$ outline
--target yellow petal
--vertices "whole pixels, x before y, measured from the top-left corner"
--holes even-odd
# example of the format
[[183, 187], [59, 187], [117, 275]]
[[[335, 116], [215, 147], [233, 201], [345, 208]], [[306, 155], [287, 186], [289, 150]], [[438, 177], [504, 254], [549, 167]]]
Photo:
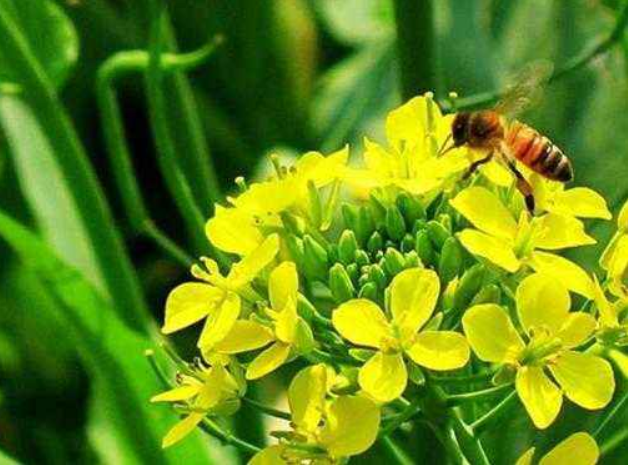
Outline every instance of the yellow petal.
[[225, 208], [219, 205], [215, 205], [215, 216], [208, 221], [205, 228], [206, 235], [215, 246], [223, 251], [240, 255], [246, 255], [254, 250], [263, 241], [263, 236], [255, 224], [253, 216], [249, 214], [241, 209], [233, 208]]
[[550, 367], [551, 372], [564, 391], [566, 396], [573, 402], [587, 409], [600, 409], [607, 405], [612, 398], [615, 387], [614, 375], [610, 364], [605, 360], [594, 355], [566, 350]]
[[579, 220], [573, 217], [551, 213], [545, 215], [539, 219], [539, 233], [534, 242], [535, 247], [543, 249], [552, 250], [595, 244], [597, 242], [592, 237], [586, 234], [583, 223]]
[[509, 272], [514, 272], [518, 270], [520, 266], [520, 262], [514, 252], [511, 244], [503, 240], [473, 229], [465, 229], [457, 235], [462, 245], [471, 253], [484, 258], [499, 266]]
[[296, 301], [290, 298], [285, 307], [277, 316], [277, 319], [275, 325], [275, 333], [279, 341], [283, 342], [287, 344], [292, 344], [295, 340], [297, 328], [298, 318]]
[[560, 329], [557, 335], [561, 340], [564, 346], [569, 348], [578, 346], [584, 343], [593, 333], [596, 327], [596, 320], [592, 315], [582, 312], [575, 312], [569, 314]]
[[562, 395], [561, 391], [544, 373], [542, 368], [531, 366], [524, 366], [517, 371], [516, 380], [516, 389], [521, 400], [536, 427], [540, 429], [544, 429], [554, 422], [560, 411], [562, 404]]
[[255, 350], [265, 346], [274, 340], [272, 332], [265, 326], [257, 322], [248, 320], [237, 320], [234, 324], [231, 330], [225, 338], [214, 345], [214, 351], [225, 354], [233, 354]]
[[166, 302], [165, 315], [165, 322], [161, 332], [168, 334], [174, 332], [198, 322], [215, 309], [217, 304], [222, 300], [224, 293], [222, 290], [207, 284], [190, 282], [182, 284], [178, 286], [170, 292]]
[[623, 235], [617, 240], [615, 248], [608, 261], [608, 276], [616, 280], [622, 281], [628, 269], [628, 235]]
[[303, 155], [298, 159], [295, 165], [296, 174], [302, 182], [312, 181], [317, 188], [324, 187], [342, 175], [343, 171], [348, 159], [350, 147], [346, 146], [341, 149], [327, 156], [324, 156], [317, 152], [310, 152]]
[[589, 188], [578, 187], [559, 192], [554, 199], [554, 210], [558, 213], [584, 218], [599, 218], [608, 220], [612, 218], [612, 214], [608, 209], [605, 199], [600, 194]]
[[417, 268], [404, 270], [395, 277], [390, 285], [390, 307], [393, 317], [394, 324], [401, 330], [403, 338], [413, 335], [429, 320], [434, 310], [440, 294], [440, 283], [438, 275], [432, 270]]
[[154, 396], [149, 400], [152, 402], [175, 402], [180, 401], [187, 400], [197, 395], [202, 385], [198, 384], [199, 385], [187, 385], [181, 386], [159, 394]]
[[204, 413], [198, 413], [194, 412], [189, 415], [178, 423], [167, 433], [162, 442], [162, 447], [165, 448], [169, 447], [180, 441], [186, 436], [191, 433], [202, 420], [205, 415]]
[[530, 266], [539, 273], [550, 276], [557, 282], [559, 282], [568, 289], [589, 299], [593, 299], [593, 282], [585, 271], [575, 263], [565, 258], [547, 252], [535, 251], [530, 258]]
[[600, 453], [599, 449], [594, 439], [588, 434], [581, 431], [570, 436], [561, 442], [548, 453], [539, 461], [539, 465], [595, 465], [599, 459]]
[[547, 328], [551, 334], [556, 335], [560, 329], [568, 315], [571, 304], [571, 300], [568, 291], [560, 282], [548, 275], [536, 273], [529, 276], [520, 283], [516, 292], [516, 300], [519, 319], [524, 329], [529, 332], [531, 328]]
[[517, 232], [517, 224], [512, 214], [503, 204], [496, 195], [487, 189], [482, 187], [475, 186], [464, 189], [454, 199], [450, 200], [451, 205], [476, 227], [487, 234], [507, 240], [513, 240]]
[[292, 420], [298, 427], [306, 431], [313, 431], [317, 428], [322, 416], [324, 403], [327, 390], [327, 368], [322, 364], [311, 366], [299, 371], [290, 384], [288, 395]]
[[283, 457], [285, 453], [286, 446], [282, 444], [278, 444], [264, 448], [260, 452], [256, 453], [248, 463], [248, 465], [290, 465]]
[[505, 310], [500, 306], [493, 304], [481, 304], [468, 309], [463, 316], [462, 323], [467, 339], [473, 350], [480, 359], [487, 362], [506, 363], [515, 359], [520, 351], [524, 348], [524, 344]]
[[434, 370], [453, 370], [461, 367], [465, 365], [469, 359], [470, 353], [469, 345], [463, 335], [459, 333], [451, 331], [423, 331], [416, 336], [416, 341], [407, 352], [408, 356], [416, 363], [421, 366]]
[[599, 316], [600, 322], [602, 326], [612, 327], [619, 325], [618, 316], [614, 308], [608, 300], [604, 291], [598, 281], [597, 277], [594, 274], [594, 299]]
[[[427, 100], [423, 97], [415, 97], [389, 113], [386, 122], [386, 133], [388, 141], [395, 149], [400, 150], [405, 146], [418, 147], [422, 147], [425, 142], [427, 131]], [[433, 105], [435, 120], [441, 119], [441, 113], [437, 105]]]
[[268, 286], [269, 292], [269, 297], [272, 308], [277, 311], [282, 311], [287, 304], [289, 299], [296, 301], [298, 289], [298, 276], [296, 266], [293, 262], [285, 261], [278, 266], [270, 273]]
[[299, 190], [297, 185], [298, 181], [293, 175], [282, 179], [251, 184], [248, 190], [232, 201], [237, 208], [245, 210], [254, 215], [262, 217], [271, 214], [276, 214], [285, 210], [295, 203], [298, 198]]
[[532, 460], [536, 449], [533, 447], [529, 449], [521, 456], [520, 456], [515, 465], [532, 465]]
[[403, 358], [400, 354], [386, 354], [378, 352], [363, 365], [359, 372], [358, 379], [360, 387], [373, 398], [381, 402], [388, 402], [400, 397], [407, 385], [407, 371], [404, 363]]
[[365, 137], [364, 144], [365, 149], [363, 155], [364, 162], [369, 171], [379, 176], [389, 178], [398, 176], [398, 164], [396, 159], [382, 147], [378, 144], [371, 141]]
[[285, 363], [289, 356], [291, 347], [288, 345], [280, 342], [276, 342], [257, 356], [249, 365], [246, 372], [246, 379], [251, 380], [259, 379], [275, 370]]
[[626, 201], [623, 205], [618, 216], [617, 223], [618, 227], [618, 230], [624, 232], [628, 232], [628, 201]]
[[199, 339], [197, 346], [204, 351], [211, 350], [217, 343], [225, 338], [231, 330], [240, 315], [241, 303], [240, 297], [236, 293], [229, 292], [215, 313], [212, 313], [207, 320]]
[[341, 396], [332, 403], [327, 413], [327, 421], [320, 434], [320, 442], [328, 451], [331, 456], [335, 458], [346, 457], [361, 454], [371, 447], [375, 441], [379, 430], [380, 418], [380, 412], [378, 406], [367, 398], [359, 396]]
[[386, 317], [379, 307], [371, 301], [366, 299], [354, 299], [339, 306], [332, 314], [332, 322], [337, 331], [346, 339], [355, 344], [378, 348], [381, 344], [382, 338], [392, 337], [392, 331]]
[[276, 234], [272, 234], [265, 239], [259, 247], [246, 256], [232, 267], [227, 279], [236, 289], [251, 282], [266, 266], [270, 264], [277, 254], [279, 250], [279, 236]]
[[480, 167], [480, 172], [494, 184], [503, 187], [510, 187], [513, 182], [513, 176], [511, 172], [500, 163], [494, 160]]

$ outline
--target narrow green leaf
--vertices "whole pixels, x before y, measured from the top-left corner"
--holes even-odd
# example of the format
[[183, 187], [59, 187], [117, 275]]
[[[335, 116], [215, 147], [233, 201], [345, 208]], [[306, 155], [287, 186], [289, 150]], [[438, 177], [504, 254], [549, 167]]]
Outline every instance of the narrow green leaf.
[[[76, 270], [63, 262], [35, 235], [3, 213], [0, 213], [0, 234], [16, 252], [27, 267], [31, 269], [59, 306], [59, 316], [68, 333], [62, 336], [71, 338], [94, 383], [91, 413], [96, 415], [90, 429], [91, 436], [97, 438], [96, 447], [111, 458], [112, 451], [120, 451], [125, 456], [114, 461], [122, 463], [150, 463], [159, 464], [200, 462], [213, 463], [212, 457], [198, 434], [166, 452], [160, 449], [161, 436], [178, 420], [170, 408], [162, 408], [149, 404], [149, 398], [163, 388], [150, 369], [143, 352], [154, 345], [149, 339], [131, 330], [122, 323], [104, 300]], [[101, 318], [92, 318], [95, 311]]]

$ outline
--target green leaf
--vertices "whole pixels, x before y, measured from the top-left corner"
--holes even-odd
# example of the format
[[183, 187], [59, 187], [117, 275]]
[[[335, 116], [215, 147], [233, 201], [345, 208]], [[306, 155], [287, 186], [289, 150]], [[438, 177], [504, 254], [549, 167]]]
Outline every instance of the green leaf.
[[336, 0], [316, 0], [313, 5], [326, 27], [336, 40], [349, 45], [355, 45], [378, 40], [390, 34], [394, 29], [392, 5], [390, 0], [344, 0], [340, 2]]
[[[103, 463], [152, 463], [159, 464], [200, 462], [211, 463], [215, 460], [198, 434], [178, 446], [166, 451], [160, 449], [161, 436], [178, 420], [171, 409], [150, 405], [149, 398], [163, 389], [144, 358], [144, 351], [154, 345], [151, 340], [131, 330], [118, 319], [113, 311], [88, 282], [73, 268], [63, 262], [35, 235], [3, 213], [0, 213], [0, 234], [16, 252], [27, 267], [31, 269], [58, 304], [59, 317], [67, 333], [60, 336], [71, 338], [93, 382], [91, 411], [90, 436], [96, 439], [95, 447], [104, 457]], [[114, 460], [114, 453], [124, 454]], [[100, 318], [92, 318], [95, 311]]]
[[[61, 87], [68, 77], [78, 58], [79, 50], [79, 42], [77, 34], [72, 23], [59, 6], [49, 0], [0, 0], [0, 8], [8, 9], [23, 31], [37, 58], [50, 79], [56, 87]], [[0, 53], [0, 82], [20, 84], [22, 79]]]
[[20, 462], [19, 462], [12, 458], [4, 452], [0, 450], [0, 465], [19, 465]]

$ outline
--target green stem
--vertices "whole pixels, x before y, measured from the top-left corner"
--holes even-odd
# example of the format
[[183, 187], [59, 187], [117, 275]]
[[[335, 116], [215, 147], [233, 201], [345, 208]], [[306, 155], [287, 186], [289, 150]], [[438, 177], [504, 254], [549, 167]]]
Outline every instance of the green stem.
[[10, 13], [4, 8], [0, 8], [0, 41], [3, 45], [3, 57], [15, 72], [19, 73], [24, 90], [23, 95], [28, 100], [49, 140], [65, 179], [72, 185], [71, 194], [88, 233], [114, 306], [119, 312], [121, 318], [136, 328], [141, 328], [146, 334], [153, 334], [154, 329], [137, 276], [134, 272], [132, 266], [116, 228], [107, 202], [83, 147], [46, 73], [33, 53]]
[[516, 399], [516, 393], [517, 392], [513, 391], [494, 407], [484, 415], [471, 424], [472, 430], [477, 434], [481, 434], [486, 427], [488, 425], [495, 420], [499, 419], [508, 409], [513, 403]]
[[491, 379], [495, 374], [496, 370], [492, 369], [486, 372], [474, 374], [463, 376], [432, 376], [431, 379], [435, 382], [439, 384], [466, 384], [486, 381]]
[[380, 430], [379, 435], [381, 437], [387, 436], [393, 432], [404, 423], [411, 419], [411, 418], [421, 410], [420, 403], [421, 402], [415, 401], [405, 408], [404, 411], [397, 415], [387, 424]]
[[604, 417], [591, 435], [595, 438], [598, 438], [603, 430], [618, 413], [623, 412], [624, 405], [628, 400], [628, 390], [615, 404], [612, 409], [604, 413]]
[[401, 86], [403, 99], [408, 99], [416, 95], [436, 90], [438, 85], [436, 69], [436, 58], [434, 22], [432, 0], [394, 0], [394, 5], [397, 35], [397, 44], [399, 60], [401, 71]]
[[472, 465], [491, 465], [479, 439], [473, 429], [462, 420], [460, 414], [456, 409], [451, 409], [449, 417], [451, 422], [457, 439], [463, 454]]
[[[570, 60], [563, 66], [555, 71], [549, 80], [550, 83], [556, 81], [585, 66], [597, 57], [606, 52], [621, 40], [625, 28], [628, 22], [628, 1], [625, 1], [618, 15], [614, 28], [608, 36]], [[495, 103], [504, 95], [504, 90], [488, 92], [457, 99], [457, 105], [458, 111], [472, 110], [477, 108], [486, 107]], [[442, 101], [440, 107], [450, 111], [451, 107], [448, 101]]]
[[239, 438], [231, 433], [226, 431], [214, 421], [206, 417], [200, 424], [201, 429], [224, 442], [237, 448], [241, 451], [249, 455], [255, 454], [261, 450], [260, 448], [244, 440]]
[[600, 446], [600, 451], [601, 457], [608, 454], [628, 439], [628, 429], [623, 429], [618, 432]]
[[496, 395], [500, 394], [504, 391], [512, 387], [508, 384], [504, 384], [477, 391], [467, 393], [447, 395], [446, 401], [448, 405], [453, 406], [468, 402], [482, 402], [492, 398]]
[[401, 465], [412, 465], [416, 462], [400, 447], [394, 439], [388, 436], [380, 436], [379, 441], [383, 448], [386, 454], [392, 462]]
[[242, 401], [250, 405], [254, 408], [261, 412], [274, 417], [283, 419], [287, 420], [291, 420], [291, 414], [287, 412], [269, 407], [253, 399], [245, 397], [242, 397]]
[[155, 359], [155, 355], [153, 349], [149, 349], [145, 351], [145, 355], [152, 369], [156, 376], [161, 382], [165, 389], [172, 389], [173, 385]]

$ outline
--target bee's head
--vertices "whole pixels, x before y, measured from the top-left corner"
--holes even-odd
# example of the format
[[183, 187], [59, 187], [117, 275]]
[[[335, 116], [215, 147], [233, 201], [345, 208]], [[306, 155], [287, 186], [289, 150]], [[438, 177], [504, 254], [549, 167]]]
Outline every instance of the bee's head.
[[470, 117], [470, 113], [466, 112], [461, 112], [457, 114], [452, 123], [452, 136], [454, 143], [454, 147], [459, 147], [463, 145], [468, 142], [470, 132], [469, 129]]

